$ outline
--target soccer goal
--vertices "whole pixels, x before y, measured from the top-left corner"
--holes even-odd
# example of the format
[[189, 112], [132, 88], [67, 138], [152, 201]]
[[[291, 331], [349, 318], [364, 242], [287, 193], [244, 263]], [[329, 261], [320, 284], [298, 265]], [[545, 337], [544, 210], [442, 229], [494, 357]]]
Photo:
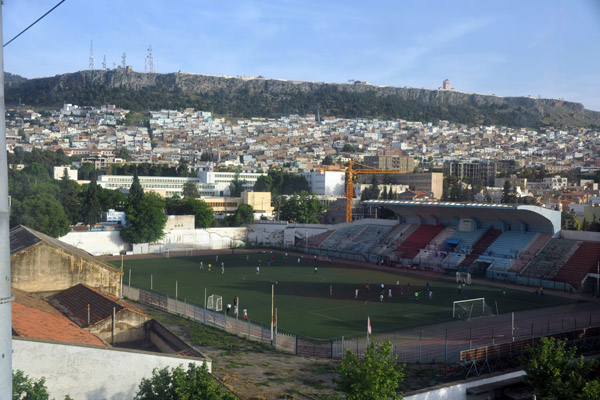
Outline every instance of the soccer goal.
[[478, 298], [469, 300], [453, 301], [453, 319], [468, 319], [494, 315], [493, 310], [490, 306], [488, 306], [484, 298]]
[[208, 297], [207, 302], [206, 308], [209, 310], [214, 310], [218, 312], [222, 311], [222, 296], [212, 294]]
[[466, 282], [464, 283], [470, 284], [472, 283], [471, 278], [471, 274], [469, 273], [460, 272], [456, 272], [456, 282], [459, 283]]

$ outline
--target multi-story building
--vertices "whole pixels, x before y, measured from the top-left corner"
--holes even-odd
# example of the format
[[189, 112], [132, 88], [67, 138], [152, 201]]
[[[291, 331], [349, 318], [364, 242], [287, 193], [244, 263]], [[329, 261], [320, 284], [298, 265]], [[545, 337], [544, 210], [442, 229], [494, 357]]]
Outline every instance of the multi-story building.
[[345, 172], [341, 171], [332, 171], [321, 170], [317, 171], [301, 173], [307, 179], [311, 192], [317, 195], [328, 196], [345, 196]]
[[[438, 172], [433, 173], [404, 173], [384, 175], [382, 174], [378, 175], [378, 185], [385, 185], [383, 178], [383, 176], [388, 176], [391, 182], [395, 185], [403, 185], [411, 190], [427, 192], [432, 193], [433, 198], [438, 200], [442, 197], [443, 191], [443, 174]], [[361, 184], [370, 184], [372, 181], [372, 175], [358, 175], [358, 179]]]
[[198, 172], [198, 177], [199, 183], [206, 184], [213, 184], [227, 194], [230, 183], [236, 179], [247, 182], [243, 186], [244, 190], [252, 190], [257, 180], [261, 176], [266, 176], [266, 173], [248, 172], [241, 172], [239, 173], [229, 172], [211, 171], [206, 170]]
[[375, 168], [384, 169], [397, 169], [408, 173], [413, 171], [415, 167], [415, 161], [413, 157], [400, 155], [378, 155], [374, 156], [364, 156], [364, 164]]
[[[139, 180], [142, 187], [145, 191], [153, 191], [165, 197], [170, 197], [176, 195], [182, 196], [184, 186], [187, 182], [191, 182], [195, 183], [201, 196], [216, 196], [223, 195], [222, 191], [214, 184], [209, 184], [201, 183], [199, 178], [189, 177], [160, 177], [140, 176]], [[133, 176], [125, 175], [99, 175], [96, 183], [105, 189], [113, 190], [117, 189], [124, 190], [129, 190], [133, 181]]]
[[475, 184], [482, 183], [489, 186], [493, 185], [496, 176], [497, 166], [495, 162], [484, 161], [480, 162], [456, 162], [452, 161], [450, 162], [446, 162], [444, 166], [450, 175], [454, 176], [460, 179], [469, 178], [470, 182]]

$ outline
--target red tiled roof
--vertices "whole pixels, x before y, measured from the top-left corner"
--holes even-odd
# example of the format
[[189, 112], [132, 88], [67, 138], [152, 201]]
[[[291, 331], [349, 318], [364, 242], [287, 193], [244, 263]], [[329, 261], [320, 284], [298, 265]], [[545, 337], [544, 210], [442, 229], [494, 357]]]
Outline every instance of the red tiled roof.
[[[92, 288], [82, 284], [78, 284], [68, 289], [62, 291], [52, 296], [51, 302], [74, 322], [81, 327], [86, 327], [97, 323], [111, 317], [113, 313], [113, 307], [117, 313], [125, 308], [143, 315], [145, 315], [142, 311], [124, 302], [119, 301], [117, 297], [108, 294], [102, 293]], [[88, 325], [88, 304], [90, 311], [90, 322]]]
[[106, 346], [100, 339], [91, 333], [79, 327], [63, 315], [44, 300], [34, 298], [20, 291], [13, 289], [15, 300], [12, 304], [12, 324], [13, 332], [16, 336], [57, 341], [61, 342], [93, 345], [102, 346]]

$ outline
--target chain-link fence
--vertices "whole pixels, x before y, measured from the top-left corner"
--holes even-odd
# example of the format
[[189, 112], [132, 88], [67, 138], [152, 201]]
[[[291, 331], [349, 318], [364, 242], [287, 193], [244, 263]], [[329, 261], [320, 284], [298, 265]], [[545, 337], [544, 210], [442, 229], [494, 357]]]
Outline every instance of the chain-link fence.
[[[375, 341], [389, 340], [393, 345], [393, 350], [400, 362], [435, 363], [460, 363], [460, 352], [475, 348], [552, 335], [568, 334], [579, 329], [595, 328], [600, 327], [600, 306], [595, 312], [575, 312], [567, 316], [557, 316], [505, 322], [492, 324], [492, 320], [483, 327], [456, 331], [428, 331], [428, 327], [418, 330], [392, 332], [371, 337]], [[158, 307], [171, 313], [181, 315], [201, 323], [250, 340], [270, 345], [278, 350], [299, 355], [326, 358], [341, 359], [347, 349], [361, 358], [368, 344], [368, 337], [355, 338], [317, 339], [279, 331], [274, 328], [272, 337], [270, 325], [253, 322], [250, 320], [207, 309], [196, 304], [172, 298], [160, 293], [123, 285], [123, 295], [132, 300]]]

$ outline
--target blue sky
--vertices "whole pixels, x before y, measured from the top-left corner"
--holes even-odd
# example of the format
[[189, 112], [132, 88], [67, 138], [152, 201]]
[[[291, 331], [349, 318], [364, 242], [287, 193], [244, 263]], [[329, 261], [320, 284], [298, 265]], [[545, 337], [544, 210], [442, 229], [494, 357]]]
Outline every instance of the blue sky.
[[[193, 0], [68, 0], [5, 49], [5, 70], [29, 78], [42, 77], [88, 69], [90, 44], [93, 40], [96, 67], [100, 68], [105, 54], [108, 68], [120, 64], [123, 52], [127, 53], [127, 64], [142, 73], [148, 46], [152, 46], [156, 73], [183, 72], [220, 75], [243, 75], [311, 81], [340, 82], [356, 79], [374, 84], [436, 89], [447, 77], [456, 90], [507, 96], [538, 96], [580, 102], [590, 109], [600, 110], [600, 0], [441, 1], [411, 0], [366, 1], [362, 0], [324, 1], [302, 0], [229, 0], [215, 1]], [[59, 0], [6, 0], [3, 8], [4, 42], [8, 40], [56, 4]]]

